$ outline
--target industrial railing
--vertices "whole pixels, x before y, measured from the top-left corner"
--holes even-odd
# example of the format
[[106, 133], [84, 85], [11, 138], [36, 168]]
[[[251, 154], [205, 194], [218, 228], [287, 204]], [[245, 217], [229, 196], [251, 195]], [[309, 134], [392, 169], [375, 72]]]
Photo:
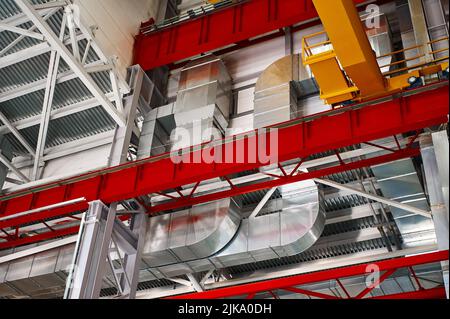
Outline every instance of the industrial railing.
[[303, 62], [305, 62], [307, 58], [308, 58], [314, 55], [313, 50], [322, 46], [331, 46], [330, 51], [332, 50], [332, 44], [330, 40], [322, 41], [317, 43], [309, 44], [308, 40], [312, 38], [316, 38], [322, 35], [326, 35], [326, 31], [321, 31], [319, 32], [304, 36], [302, 40], [302, 56]]
[[180, 23], [188, 21], [195, 18], [198, 18], [216, 11], [222, 9], [245, 2], [250, 0], [223, 0], [218, 2], [209, 4], [190, 10], [183, 14], [166, 20], [158, 24], [155, 24], [141, 28], [140, 33], [144, 35], [179, 24]]
[[[377, 60], [384, 58], [391, 57], [398, 54], [403, 54], [415, 50], [420, 51], [417, 55], [410, 57], [406, 57], [403, 59], [379, 66], [381, 70], [413, 61], [424, 58], [428, 55], [433, 57], [433, 59], [425, 62], [421, 62], [416, 64], [388, 71], [382, 74], [386, 77], [396, 75], [399, 73], [406, 72], [438, 63], [449, 59], [449, 54], [441, 57], [435, 57], [444, 52], [448, 52], [449, 47], [433, 50], [431, 46], [442, 43], [448, 43], [449, 37], [444, 37], [429, 42], [425, 44], [417, 45], [391, 52], [377, 57]], [[311, 44], [309, 43], [312, 38], [316, 38], [322, 35], [326, 35], [326, 31], [322, 31], [305, 36], [302, 41], [302, 58], [304, 63], [309, 57], [333, 50], [332, 44], [330, 40], [326, 40]], [[323, 46], [324, 47], [329, 46], [329, 49], [321, 52], [314, 53], [313, 50]]]
[[393, 70], [383, 73], [384, 76], [391, 76], [400, 73], [409, 71], [414, 69], [421, 68], [426, 66], [435, 64], [449, 59], [449, 55], [438, 58], [435, 57], [437, 54], [445, 52], [449, 50], [449, 47], [436, 50], [434, 50], [430, 47], [434, 44], [444, 42], [448, 43], [448, 37], [445, 37], [428, 42], [425, 44], [417, 45], [406, 48], [399, 50], [383, 55], [376, 57], [379, 59], [389, 57], [411, 51], [418, 50], [419, 52], [418, 54], [412, 57], [405, 58], [401, 60], [380, 66], [380, 69], [382, 69], [399, 65], [409, 62], [424, 58], [428, 55], [433, 56], [433, 60], [419, 63], [412, 65]]

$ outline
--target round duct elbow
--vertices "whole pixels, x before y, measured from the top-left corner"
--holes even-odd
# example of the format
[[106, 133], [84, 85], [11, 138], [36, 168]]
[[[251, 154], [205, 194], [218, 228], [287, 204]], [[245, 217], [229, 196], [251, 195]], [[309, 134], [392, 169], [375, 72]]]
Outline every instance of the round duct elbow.
[[319, 238], [325, 226], [325, 215], [321, 206], [318, 186], [312, 181], [307, 181], [280, 187], [282, 198], [274, 200], [269, 204], [275, 212], [262, 216], [243, 220], [237, 236], [233, 240], [224, 250], [210, 260], [218, 267], [229, 267], [249, 263], [292, 256], [299, 254], [310, 248]]
[[240, 218], [234, 205], [230, 199], [225, 199], [211, 203], [195, 206], [190, 209], [156, 217], [150, 219], [143, 252], [143, 260], [151, 267], [157, 267], [191, 261], [209, 257], [221, 250], [230, 242], [235, 235], [239, 227], [240, 222]]

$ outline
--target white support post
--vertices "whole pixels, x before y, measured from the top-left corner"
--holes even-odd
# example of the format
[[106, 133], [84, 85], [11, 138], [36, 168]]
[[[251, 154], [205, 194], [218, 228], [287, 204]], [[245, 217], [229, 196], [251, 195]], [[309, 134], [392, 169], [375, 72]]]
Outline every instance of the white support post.
[[44, 154], [49, 124], [54, 93], [56, 84], [56, 80], [59, 64], [60, 56], [56, 51], [52, 51], [49, 62], [49, 66], [48, 70], [46, 90], [45, 93], [40, 126], [36, 151], [36, 154], [34, 163], [32, 176], [33, 180], [39, 180], [39, 172], [42, 158]]
[[107, 260], [116, 213], [116, 204], [113, 205], [109, 208], [100, 201], [90, 203], [88, 212], [85, 215], [82, 222], [74, 256], [74, 260], [71, 272], [70, 270], [65, 295], [65, 299], [99, 299], [103, 281], [106, 270]]
[[71, 54], [69, 50], [53, 31], [40, 15], [27, 0], [15, 0], [15, 2], [22, 11], [37, 27], [51, 46], [54, 51], [55, 49], [68, 65], [80, 79], [86, 87], [98, 100], [100, 104], [116, 122], [120, 126], [126, 126], [126, 122], [123, 115], [115, 108], [81, 64], [79, 60]]
[[143, 70], [138, 66], [133, 66], [131, 69], [131, 79], [133, 79], [133, 92], [132, 96], [129, 96], [125, 102], [124, 111], [127, 116], [127, 127], [120, 127], [116, 128], [115, 136], [111, 150], [108, 164], [111, 166], [116, 166], [125, 163], [127, 160], [127, 155], [133, 131], [135, 117], [137, 112], [142, 85], [145, 74]]
[[[434, 134], [425, 134], [420, 137], [420, 143], [425, 175], [425, 179], [426, 183], [432, 212], [432, 216], [435, 228], [436, 237], [439, 250], [449, 250], [449, 212], [448, 201], [449, 191], [449, 148], [448, 139], [446, 131], [442, 131]], [[449, 296], [449, 261], [441, 263], [443, 269], [444, 283], [448, 300]]]
[[117, 72], [115, 68], [115, 63], [114, 58], [111, 58], [109, 64], [106, 65], [111, 67], [111, 68], [109, 72], [111, 85], [115, 99], [116, 108], [123, 114], [124, 112], [124, 108], [122, 96], [117, 75]]
[[68, 7], [65, 7], [65, 12], [67, 19], [67, 25], [69, 32], [70, 39], [72, 51], [73, 56], [75, 57], [76, 61], [81, 62], [80, 55], [80, 53], [77, 39], [76, 34], [76, 27], [74, 19], [74, 15], [72, 10], [70, 6], [66, 6]]
[[[147, 214], [145, 212], [133, 215], [130, 224], [130, 231], [136, 241], [135, 250], [131, 252], [125, 252], [124, 261], [124, 272], [121, 276], [119, 281], [120, 289], [123, 293], [122, 298], [131, 299], [135, 299], [136, 297], [137, 288], [139, 281], [139, 275], [141, 263], [142, 253], [145, 241], [145, 235], [147, 230], [148, 218]], [[115, 223], [115, 229], [119, 226]]]

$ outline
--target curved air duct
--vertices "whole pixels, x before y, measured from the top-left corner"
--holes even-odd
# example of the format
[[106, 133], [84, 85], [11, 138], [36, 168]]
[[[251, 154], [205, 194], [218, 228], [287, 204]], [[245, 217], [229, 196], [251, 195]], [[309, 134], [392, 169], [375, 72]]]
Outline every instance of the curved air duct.
[[[310, 248], [319, 238], [325, 225], [325, 216], [321, 207], [321, 200], [318, 188], [314, 182], [308, 181], [279, 187], [280, 198], [271, 200], [266, 204], [267, 210], [262, 216], [245, 218], [239, 208], [231, 198], [194, 207], [188, 210], [151, 218], [143, 254], [143, 260], [150, 267], [149, 271], [157, 278], [172, 277], [198, 272], [296, 255]], [[289, 120], [294, 107], [291, 80], [299, 80], [294, 75], [292, 62], [298, 58], [290, 56], [282, 59], [267, 69], [258, 81], [255, 97], [255, 126], [258, 127], [258, 114], [271, 114], [273, 123], [269, 123], [269, 117], [264, 116], [264, 126], [280, 122], [280, 118]], [[271, 105], [269, 101], [279, 101], [282, 105]], [[280, 76], [272, 77], [275, 70]], [[192, 65], [189, 70], [193, 70]], [[203, 63], [200, 59], [199, 64]]]

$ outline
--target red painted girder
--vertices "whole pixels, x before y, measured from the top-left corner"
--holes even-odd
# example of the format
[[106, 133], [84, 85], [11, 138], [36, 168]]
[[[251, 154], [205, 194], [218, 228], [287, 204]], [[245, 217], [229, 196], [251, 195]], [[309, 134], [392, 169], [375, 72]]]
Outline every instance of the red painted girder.
[[203, 292], [171, 297], [167, 299], [214, 299], [227, 298], [255, 294], [272, 290], [283, 289], [296, 286], [316, 283], [350, 277], [366, 275], [372, 273], [366, 268], [370, 265], [372, 270], [374, 265], [378, 266], [380, 272], [433, 263], [448, 260], [449, 256], [449, 250], [408, 257], [404, 257], [365, 264], [340, 268], [333, 269], [283, 278], [241, 285]]
[[[159, 205], [150, 209], [148, 213], [152, 214], [162, 211], [196, 204], [239, 195], [258, 190], [270, 188], [287, 184], [302, 180], [307, 180], [313, 178], [318, 178], [341, 172], [370, 166], [383, 164], [389, 162], [419, 155], [419, 150], [415, 149], [405, 149], [394, 153], [350, 163], [345, 165], [341, 165], [299, 175], [268, 182], [257, 183], [250, 185], [212, 194], [187, 199]], [[5, 249], [12, 248], [28, 244], [40, 242], [78, 233], [79, 227], [73, 227], [68, 231], [64, 230], [52, 231], [37, 236], [27, 237], [26, 240], [20, 239], [17, 240], [13, 239], [6, 242], [0, 243], [0, 250]], [[9, 221], [3, 224], [4, 228], [17, 226], [25, 221], [29, 221], [29, 217], [21, 217]], [[54, 213], [51, 211], [38, 214], [39, 219], [46, 219], [50, 217], [54, 217]]]
[[30, 236], [25, 237], [9, 241], [4, 242], [0, 242], [0, 250], [8, 249], [12, 248], [41, 242], [62, 237], [64, 237], [76, 234], [79, 230], [79, 226], [72, 227], [66, 228], [59, 230], [46, 232], [41, 234]]
[[[33, 234], [33, 232], [27, 233], [22, 233], [19, 235], [23, 236], [16, 239], [11, 239], [4, 242], [0, 242], [0, 250], [4, 250], [27, 245], [34, 244], [59, 238], [73, 235], [78, 234], [80, 228], [77, 224], [77, 226], [73, 226], [65, 228], [38, 234]], [[118, 217], [120, 221], [125, 221], [129, 219], [129, 215], [122, 215]]]
[[228, 190], [202, 195], [195, 197], [185, 197], [151, 207], [149, 213], [153, 214], [166, 211], [190, 206], [236, 196], [273, 188], [297, 182], [309, 180], [315, 178], [320, 178], [335, 174], [358, 169], [387, 163], [402, 159], [414, 157], [420, 155], [419, 149], [404, 149], [390, 154], [385, 155], [338, 165], [291, 176], [282, 177], [270, 181], [254, 183], [246, 186], [236, 186]]
[[[233, 6], [225, 9], [154, 32], [150, 34], [137, 36], [135, 46], [135, 63], [140, 64], [144, 70], [148, 70], [221, 48], [274, 31], [313, 19], [318, 17], [317, 13], [311, 0], [252, 0], [242, 4]], [[366, 0], [354, 0], [355, 4], [367, 2]]]
[[[328, 112], [312, 118], [298, 120], [278, 125], [279, 138], [278, 153], [280, 162], [301, 158], [306, 158], [311, 155], [368, 141], [387, 137], [440, 124], [447, 123], [448, 107], [448, 85], [383, 103], [361, 107], [352, 105], [337, 112]], [[247, 153], [243, 163], [187, 163], [175, 164], [167, 154], [162, 156], [134, 162], [108, 169], [87, 174], [73, 178], [11, 194], [0, 197], [0, 218], [85, 197], [86, 201], [102, 200], [105, 204], [154, 193], [206, 180], [260, 168], [267, 163], [249, 161]], [[42, 220], [43, 216], [50, 217], [60, 216], [88, 208], [84, 202], [73, 206], [67, 206], [47, 212], [29, 215], [20, 220], [27, 223]], [[255, 131], [252, 136], [245, 136], [244, 141], [248, 144], [256, 144], [262, 153], [266, 148], [257, 144], [256, 134], [262, 131]], [[216, 149], [228, 147], [236, 148], [237, 142], [233, 140], [216, 147]], [[9, 221], [2, 221], [0, 225], [2, 229]], [[213, 148], [205, 148], [206, 152], [211, 152]], [[198, 150], [190, 155], [202, 152]]]

